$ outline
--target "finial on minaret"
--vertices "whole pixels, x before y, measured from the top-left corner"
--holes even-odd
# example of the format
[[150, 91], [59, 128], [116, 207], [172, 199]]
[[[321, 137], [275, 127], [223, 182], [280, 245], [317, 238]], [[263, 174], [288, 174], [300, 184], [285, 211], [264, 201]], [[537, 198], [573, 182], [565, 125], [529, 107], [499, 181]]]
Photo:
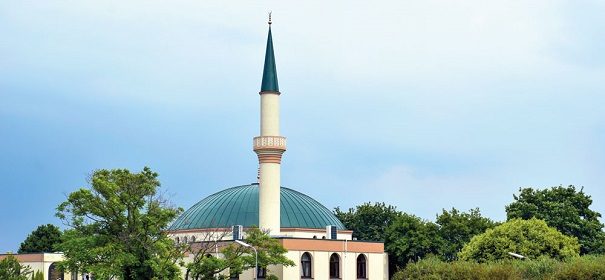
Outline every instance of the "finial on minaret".
[[269, 14], [269, 18], [268, 23], [270, 26], [272, 23], [271, 15], [272, 13], [270, 10]]

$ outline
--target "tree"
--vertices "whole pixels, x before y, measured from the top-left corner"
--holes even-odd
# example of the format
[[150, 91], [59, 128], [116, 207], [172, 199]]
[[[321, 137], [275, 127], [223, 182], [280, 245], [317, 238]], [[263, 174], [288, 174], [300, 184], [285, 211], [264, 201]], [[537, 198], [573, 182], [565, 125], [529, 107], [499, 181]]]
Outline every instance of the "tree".
[[436, 222], [439, 226], [439, 235], [443, 242], [439, 250], [439, 254], [444, 261], [452, 261], [456, 259], [458, 253], [466, 243], [470, 241], [473, 236], [484, 232], [489, 228], [493, 227], [497, 224], [488, 218], [482, 217], [478, 208], [472, 209], [468, 212], [460, 212], [453, 207], [450, 212], [444, 209], [441, 214], [436, 217]]
[[[230, 241], [222, 241], [224, 234], [218, 233], [218, 235], [214, 234], [207, 235], [202, 242], [194, 243], [198, 246], [190, 246], [189, 251], [195, 252], [193, 261], [187, 265], [188, 273], [194, 279], [217, 279], [216, 274], [220, 278], [228, 279], [226, 275], [219, 273], [226, 272], [233, 274], [239, 274], [247, 269], [254, 268], [256, 264], [255, 255], [253, 249], [236, 244]], [[251, 228], [246, 231], [245, 242], [255, 247], [258, 252], [258, 263], [259, 267], [266, 267], [270, 265], [277, 265], [292, 266], [295, 264], [285, 256], [286, 250], [277, 239], [272, 238], [266, 233], [257, 228]], [[222, 257], [216, 256], [215, 251], [220, 251]], [[267, 274], [267, 279], [271, 276]]]
[[513, 219], [492, 229], [488, 229], [485, 233], [473, 237], [469, 243], [464, 246], [458, 256], [462, 260], [472, 260], [480, 262], [484, 262], [505, 259], [510, 259], [509, 252], [520, 254], [531, 259], [543, 256], [560, 259], [565, 259], [579, 255], [579, 245], [576, 238], [567, 236], [561, 233], [554, 228], [550, 227], [542, 220], [534, 218], [527, 220], [517, 219]]
[[397, 266], [402, 267], [406, 265], [409, 261], [414, 261], [424, 257], [430, 254], [436, 254], [441, 246], [442, 242], [438, 232], [438, 226], [432, 222], [424, 221], [415, 216], [403, 213], [396, 218], [386, 230], [385, 249], [389, 255], [389, 259], [390, 271], [394, 272]]
[[334, 210], [335, 215], [342, 221], [346, 228], [353, 231], [353, 237], [366, 241], [385, 241], [385, 230], [397, 217], [401, 215], [401, 212], [397, 211], [396, 207], [382, 203], [375, 203], [373, 206], [370, 202], [357, 206], [355, 209], [351, 208], [346, 212], [342, 212], [338, 207]]
[[61, 239], [62, 231], [56, 226], [51, 224], [47, 224], [38, 226], [33, 232], [29, 234], [25, 240], [21, 243], [19, 248], [18, 253], [28, 253], [47, 252], [51, 252], [55, 251], [55, 246], [60, 243]]
[[25, 266], [22, 266], [14, 256], [10, 254], [0, 261], [0, 279], [5, 280], [28, 280], [29, 278], [28, 276], [32, 273], [29, 267]]
[[58, 206], [56, 215], [64, 221], [72, 229], [66, 230], [58, 247], [64, 254], [66, 259], [61, 264], [62, 268], [73, 271], [92, 272], [97, 279], [176, 279], [181, 276], [177, 263], [182, 257], [180, 250], [167, 235], [166, 230], [170, 222], [181, 213], [182, 209], [168, 206], [166, 201], [157, 193], [160, 183], [157, 179], [158, 174], [146, 167], [139, 173], [132, 173], [126, 169], [100, 170], [94, 171], [90, 179], [90, 188], [83, 188], [70, 194], [67, 200]]
[[507, 218], [509, 220], [518, 218], [525, 219], [537, 218], [545, 221], [550, 226], [554, 227], [564, 234], [571, 236], [577, 237], [580, 243], [582, 254], [601, 253], [605, 253], [605, 234], [603, 230], [604, 225], [599, 220], [601, 214], [588, 208], [592, 203], [592, 199], [580, 189], [579, 191], [572, 185], [565, 187], [561, 186], [540, 190], [535, 190], [531, 188], [521, 188], [518, 196], [514, 194], [514, 202], [506, 206]]

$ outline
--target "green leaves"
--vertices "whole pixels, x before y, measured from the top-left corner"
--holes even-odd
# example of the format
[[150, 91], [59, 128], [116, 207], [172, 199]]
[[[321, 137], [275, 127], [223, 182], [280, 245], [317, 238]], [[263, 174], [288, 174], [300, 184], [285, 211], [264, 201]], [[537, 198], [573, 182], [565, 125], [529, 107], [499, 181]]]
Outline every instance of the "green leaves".
[[442, 242], [438, 232], [438, 227], [433, 223], [422, 220], [415, 216], [402, 213], [396, 218], [390, 226], [386, 228], [385, 235], [385, 250], [389, 253], [390, 261], [400, 265], [405, 265], [407, 262], [423, 258], [429, 254], [437, 254]]
[[[256, 263], [254, 249], [242, 246], [230, 241], [227, 243], [211, 242], [212, 238], [205, 238], [207, 241], [200, 243], [201, 248], [191, 248], [195, 253], [194, 260], [186, 266], [191, 277], [202, 279], [213, 279], [216, 274], [226, 271], [233, 273], [238, 274], [245, 270], [255, 267]], [[284, 255], [288, 251], [283, 247], [278, 239], [272, 238], [269, 235], [257, 228], [249, 228], [246, 232], [245, 242], [253, 246], [258, 251], [258, 263], [259, 267], [266, 267], [270, 265], [277, 265], [291, 266], [296, 265]], [[219, 251], [222, 256], [218, 258], [210, 254]]]
[[469, 243], [465, 245], [459, 254], [459, 258], [463, 260], [471, 260], [483, 262], [505, 259], [510, 259], [509, 252], [520, 254], [528, 258], [533, 259], [542, 256], [546, 256], [559, 259], [565, 259], [579, 255], [579, 245], [576, 238], [567, 236], [548, 226], [544, 221], [533, 218], [529, 220], [513, 219], [492, 229], [488, 229], [485, 233], [473, 237]]
[[454, 208], [450, 211], [444, 210], [437, 218], [436, 223], [423, 220], [418, 217], [398, 211], [395, 207], [381, 203], [365, 203], [361, 205], [344, 212], [337, 207], [334, 212], [336, 216], [343, 222], [346, 228], [353, 230], [354, 236], [361, 240], [377, 241], [384, 241], [386, 250], [390, 257], [391, 272], [398, 266], [404, 266], [409, 260], [416, 260], [431, 254], [439, 255], [442, 259], [450, 261], [456, 259], [457, 254], [463, 246], [475, 235], [483, 232], [488, 228], [495, 226], [494, 222], [487, 218], [481, 216], [479, 209], [472, 209], [468, 212], [461, 212]]
[[66, 260], [61, 264], [65, 269], [92, 272], [97, 278], [142, 279], [176, 279], [181, 275], [176, 264], [181, 257], [181, 252], [165, 232], [169, 223], [182, 212], [182, 209], [168, 206], [157, 191], [160, 186], [156, 173], [146, 167], [139, 173], [132, 173], [126, 169], [98, 170], [93, 173], [90, 179], [91, 184], [90, 188], [78, 190], [70, 194], [67, 200], [57, 207], [57, 216], [72, 227], [63, 236], [59, 249], [64, 252]]
[[26, 266], [22, 266], [18, 261], [13, 255], [7, 255], [4, 259], [0, 260], [0, 279], [7, 280], [28, 280], [29, 276], [32, 272], [30, 268]]
[[484, 232], [489, 228], [495, 227], [496, 223], [487, 218], [482, 217], [478, 208], [472, 209], [468, 212], [461, 212], [454, 208], [449, 212], [445, 210], [441, 214], [437, 216], [436, 222], [439, 226], [439, 236], [443, 241], [438, 253], [442, 259], [448, 261], [452, 261], [456, 259], [458, 253], [467, 242], [470, 241], [473, 236]]
[[382, 203], [375, 203], [373, 206], [370, 202], [357, 206], [355, 209], [351, 208], [346, 212], [342, 212], [338, 207], [333, 211], [337, 217], [344, 224], [347, 229], [353, 230], [353, 236], [360, 240], [369, 241], [385, 241], [385, 230], [397, 217], [401, 215], [400, 211], [396, 210], [396, 207]]
[[577, 237], [581, 246], [581, 254], [605, 253], [605, 234], [603, 230], [604, 225], [599, 220], [601, 214], [588, 208], [592, 203], [592, 199], [584, 193], [582, 189], [578, 190], [572, 185], [565, 187], [561, 186], [555, 187], [549, 189], [537, 190], [530, 188], [524, 188], [520, 189], [520, 194], [514, 196], [515, 201], [506, 207], [507, 219], [512, 219], [519, 218], [524, 219], [537, 218], [545, 221], [550, 226], [554, 227], [566, 235]]
[[25, 240], [21, 243], [19, 248], [18, 253], [26, 253], [49, 252], [54, 252], [56, 244], [60, 243], [62, 234], [61, 230], [57, 227], [51, 224], [47, 224], [38, 226], [33, 232], [29, 234]]

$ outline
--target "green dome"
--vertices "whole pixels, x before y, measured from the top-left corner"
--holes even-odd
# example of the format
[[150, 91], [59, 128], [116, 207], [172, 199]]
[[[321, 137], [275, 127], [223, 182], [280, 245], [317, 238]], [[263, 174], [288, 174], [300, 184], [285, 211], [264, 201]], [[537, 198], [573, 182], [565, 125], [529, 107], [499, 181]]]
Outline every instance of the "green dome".
[[[221, 228], [225, 228], [237, 225], [243, 225], [244, 227], [257, 226], [259, 221], [259, 202], [258, 183], [248, 185], [238, 186], [221, 191], [204, 198], [186, 211], [172, 223], [169, 230], [174, 231], [188, 229]], [[324, 228], [328, 225], [334, 225], [339, 229], [344, 230], [344, 226], [331, 211], [309, 196], [288, 188], [281, 187], [281, 228]]]

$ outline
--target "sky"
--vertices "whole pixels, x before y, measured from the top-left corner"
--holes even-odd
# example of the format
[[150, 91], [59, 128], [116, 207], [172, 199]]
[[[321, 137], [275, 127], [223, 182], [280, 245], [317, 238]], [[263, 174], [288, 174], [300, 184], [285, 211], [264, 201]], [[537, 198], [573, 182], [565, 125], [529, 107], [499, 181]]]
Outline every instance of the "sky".
[[289, 140], [282, 164], [282, 185], [307, 193], [330, 209], [338, 207], [345, 209], [367, 202], [383, 202], [430, 221], [444, 209], [466, 210], [479, 207], [483, 215], [499, 221], [506, 219], [505, 207], [521, 187], [581, 186], [593, 199], [592, 209], [605, 214], [605, 1], [512, 0], [420, 1], [113, 1], [65, 1], [0, 1], [0, 252], [15, 251], [27, 235], [40, 224], [51, 223], [64, 227], [54, 215], [56, 206], [71, 192], [87, 185], [86, 178], [96, 169], [126, 168], [138, 172], [146, 165], [160, 174], [162, 189], [174, 204], [186, 209], [206, 196], [226, 188], [256, 182], [257, 162], [251, 139], [259, 134], [259, 94], [267, 32], [267, 12], [273, 11], [273, 36], [281, 95], [281, 132]]

